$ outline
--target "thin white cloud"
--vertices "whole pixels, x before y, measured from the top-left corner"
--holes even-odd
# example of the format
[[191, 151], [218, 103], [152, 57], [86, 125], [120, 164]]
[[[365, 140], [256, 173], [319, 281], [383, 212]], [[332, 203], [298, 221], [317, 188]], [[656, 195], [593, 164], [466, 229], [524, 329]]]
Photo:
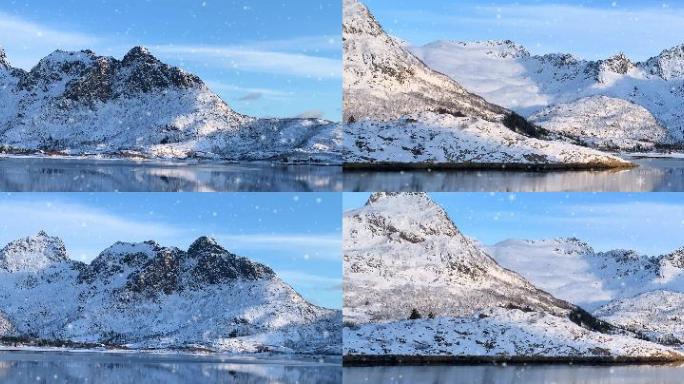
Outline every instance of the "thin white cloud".
[[271, 250], [290, 253], [294, 252], [301, 253], [302, 257], [306, 259], [337, 261], [341, 260], [342, 239], [340, 234], [278, 234], [274, 235], [262, 234], [226, 235], [214, 235], [219, 243], [225, 244], [232, 249], [241, 250]]
[[244, 44], [255, 49], [273, 51], [304, 52], [334, 52], [340, 54], [342, 47], [341, 36], [324, 35], [320, 36], [310, 36], [296, 37], [288, 39], [260, 41]]
[[[453, 31], [469, 34], [469, 39], [478, 39], [472, 35], [480, 34], [479, 39], [495, 37], [501, 39], [523, 39], [527, 48], [536, 53], [561, 52], [575, 53], [588, 59], [604, 58], [609, 55], [622, 51], [632, 55], [634, 59], [641, 60], [658, 54], [662, 50], [684, 42], [684, 9], [680, 7], [663, 7], [663, 3], [655, 2], [641, 6], [594, 7], [577, 4], [541, 3], [534, 4], [460, 5], [456, 8], [440, 12], [408, 10], [388, 11], [388, 15], [402, 22], [397, 24], [386, 23], [389, 29], [410, 40], [465, 39]], [[425, 28], [416, 28], [419, 24]], [[413, 41], [423, 43], [428, 41]]]
[[200, 46], [178, 45], [159, 45], [154, 47], [155, 52], [167, 57], [172, 55], [181, 61], [227, 69], [283, 75], [287, 75], [317, 79], [334, 79], [341, 78], [342, 61], [338, 59], [296, 53], [282, 52], [267, 50], [260, 50], [254, 47], [238, 46]]
[[0, 246], [16, 239], [34, 234], [41, 230], [47, 231], [50, 235], [57, 236], [63, 239], [72, 258], [83, 261], [88, 261], [94, 258], [106, 247], [118, 241], [140, 242], [138, 241], [172, 239], [183, 234], [181, 229], [166, 224], [125, 218], [99, 209], [79, 204], [63, 202], [38, 202], [0, 201], [0, 211], [5, 219], [0, 224]]
[[32, 68], [40, 58], [57, 49], [72, 50], [79, 50], [92, 47], [100, 43], [101, 39], [92, 35], [76, 32], [62, 30], [25, 20], [21, 18], [0, 12], [0, 44], [7, 52], [9, 58], [13, 65], [26, 69]]

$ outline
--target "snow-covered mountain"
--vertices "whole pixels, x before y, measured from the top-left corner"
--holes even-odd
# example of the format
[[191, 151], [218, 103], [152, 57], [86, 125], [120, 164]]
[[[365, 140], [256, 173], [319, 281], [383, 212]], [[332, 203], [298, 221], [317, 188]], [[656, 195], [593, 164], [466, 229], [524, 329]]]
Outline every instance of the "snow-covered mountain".
[[609, 324], [600, 321], [578, 307], [539, 289], [520, 275], [502, 267], [479, 246], [460, 232], [445, 212], [424, 193], [375, 193], [363, 208], [344, 213], [344, 353], [348, 356], [408, 355], [417, 356], [493, 357], [503, 354], [512, 358], [593, 357], [671, 358], [679, 355], [667, 348], [622, 335], [612, 334], [615, 329]]
[[505, 267], [516, 271], [544, 290], [593, 312], [595, 316], [614, 325], [639, 334], [656, 342], [680, 346], [684, 345], [684, 331], [680, 321], [684, 313], [684, 249], [679, 249], [667, 254], [658, 256], [645, 256], [629, 250], [614, 250], [606, 252], [596, 252], [587, 244], [575, 238], [534, 241], [526, 240], [507, 240], [488, 248], [493, 257]]
[[[525, 48], [510, 41], [481, 41], [475, 42], [437, 41], [421, 47], [410, 48], [412, 52], [431, 67], [459, 82], [467, 89], [505, 107], [510, 108], [525, 116], [532, 116], [531, 121], [553, 131], [565, 133], [572, 139], [603, 147], [611, 141], [595, 140], [596, 128], [603, 126], [608, 132], [614, 132], [612, 144], [619, 144], [625, 149], [637, 149], [635, 143], [669, 145], [684, 142], [684, 113], [681, 107], [684, 102], [684, 45], [669, 49], [643, 63], [634, 63], [622, 53], [607, 59], [595, 61], [583, 60], [568, 54], [531, 55]], [[628, 140], [620, 143], [619, 138], [627, 131]], [[600, 135], [599, 139], [610, 139], [611, 133]], [[589, 125], [586, 132], [581, 132], [581, 124]], [[618, 117], [627, 121], [621, 123], [615, 121]], [[605, 96], [605, 98], [585, 98], [592, 96]], [[623, 101], [642, 107], [631, 106]], [[572, 112], [577, 116], [568, 116]]]
[[454, 80], [431, 69], [406, 49], [403, 43], [387, 35], [366, 7], [357, 0], [345, 0], [343, 32], [344, 52], [344, 78], [345, 162], [353, 166], [441, 165], [455, 167], [547, 166], [576, 168], [628, 166], [627, 162], [616, 157], [565, 143], [536, 139], [546, 132], [515, 113], [492, 103], [468, 91]]
[[684, 292], [684, 248], [671, 253], [655, 257], [643, 255], [631, 250], [613, 250], [606, 252], [597, 252], [585, 242], [575, 238], [561, 238], [549, 240], [507, 240], [487, 248], [491, 255], [504, 267], [516, 271], [537, 286], [560, 298], [581, 306], [590, 311], [613, 300], [633, 297], [639, 294], [655, 290], [670, 290]]
[[134, 47], [121, 60], [97, 55], [89, 50], [74, 52], [56, 51], [44, 58], [28, 72], [11, 66], [0, 48], [0, 98], [3, 108], [0, 112], [0, 145], [5, 152], [22, 153], [38, 151], [74, 155], [103, 154], [107, 155], [170, 158], [218, 158], [232, 160], [339, 161], [342, 141], [340, 125], [318, 119], [258, 119], [242, 115], [234, 111], [205, 85], [199, 77], [159, 61], [146, 48]]
[[341, 313], [311, 305], [266, 266], [232, 254], [208, 237], [198, 238], [187, 251], [162, 246], [152, 241], [141, 243], [117, 243], [104, 251], [88, 265], [69, 260], [61, 240], [41, 232], [35, 236], [11, 242], [0, 253], [0, 313], [4, 313], [3, 335], [42, 340], [102, 344], [139, 349], [204, 349], [229, 352], [250, 352], [339, 353], [341, 346]]

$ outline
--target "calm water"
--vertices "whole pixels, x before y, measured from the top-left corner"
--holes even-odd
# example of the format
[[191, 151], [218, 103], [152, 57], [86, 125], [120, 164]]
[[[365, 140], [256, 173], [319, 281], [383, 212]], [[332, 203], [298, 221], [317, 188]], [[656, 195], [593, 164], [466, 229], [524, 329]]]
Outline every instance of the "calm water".
[[684, 367], [636, 366], [626, 366], [610, 367], [570, 366], [517, 366], [501, 367], [497, 366], [455, 367], [394, 367], [344, 368], [344, 384], [363, 384], [367, 383], [380, 384], [676, 384], [684, 382]]
[[213, 191], [225, 192], [238, 191], [289, 191], [293, 192], [326, 191], [342, 191], [342, 168], [337, 166], [277, 165], [266, 163], [233, 164], [229, 163], [139, 162], [124, 160], [112, 160], [24, 158], [11, 158], [0, 158], [0, 191], [68, 192], [73, 191], [120, 191], [124, 192], [141, 191], [176, 192]]
[[0, 383], [16, 384], [41, 383], [66, 383], [70, 384], [91, 383], [103, 384], [116, 383], [149, 383], [154, 384], [217, 383], [254, 384], [268, 383], [289, 384], [338, 384], [342, 382], [342, 369], [339, 362], [320, 363], [315, 361], [275, 360], [252, 360], [224, 358], [213, 356], [130, 354], [45, 352], [0, 352]]
[[367, 172], [363, 171], [345, 172], [344, 177], [344, 190], [362, 192], [383, 191], [420, 191], [515, 192], [544, 192], [548, 191], [567, 192], [631, 192], [684, 191], [684, 159], [661, 158], [659, 159], [631, 159], [641, 167], [627, 170], [546, 172], [492, 171], [426, 171], [422, 170], [398, 172]]

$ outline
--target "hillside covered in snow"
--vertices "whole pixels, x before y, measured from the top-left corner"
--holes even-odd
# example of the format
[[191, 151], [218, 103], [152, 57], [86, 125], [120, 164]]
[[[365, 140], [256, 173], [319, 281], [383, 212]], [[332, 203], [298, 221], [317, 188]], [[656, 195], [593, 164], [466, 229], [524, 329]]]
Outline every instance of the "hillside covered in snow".
[[211, 238], [201, 237], [192, 244], [187, 251], [160, 245], [152, 241], [141, 243], [116, 243], [104, 251], [88, 265], [71, 260], [61, 240], [41, 232], [34, 236], [16, 240], [0, 250], [0, 344], [7, 338], [33, 343], [37, 341], [59, 345], [65, 343], [135, 349], [202, 350], [237, 353], [273, 352], [311, 354], [339, 354], [341, 347], [341, 312], [311, 305], [266, 266], [228, 252]]
[[681, 107], [684, 103], [684, 44], [664, 51], [646, 61], [635, 63], [622, 53], [606, 59], [594, 61], [581, 59], [569, 54], [532, 55], [523, 47], [509, 40], [468, 42], [452, 41], [438, 41], [419, 47], [410, 48], [413, 53], [432, 68], [449, 76], [460, 83], [467, 89], [530, 118], [530, 121], [568, 140], [599, 148], [633, 150], [649, 150], [679, 146], [684, 142], [684, 113]]
[[579, 307], [545, 292], [519, 274], [501, 266], [479, 245], [461, 233], [443, 209], [423, 193], [377, 193], [372, 195], [364, 207], [344, 213], [344, 355], [351, 362], [376, 361], [393, 361], [398, 358], [434, 358], [440, 361], [500, 360], [521, 361], [573, 360], [582, 361], [627, 361], [680, 360], [684, 355], [667, 347], [638, 339], [606, 322], [599, 320]]
[[343, 30], [344, 52], [344, 133], [345, 163], [351, 167], [414, 166], [430, 166], [487, 168], [491, 167], [550, 168], [605, 168], [630, 166], [628, 162], [614, 156], [563, 142], [544, 140], [545, 131], [514, 112], [490, 102], [468, 90], [452, 79], [433, 70], [406, 49], [405, 45], [387, 34], [366, 7], [357, 0], [345, 0]]
[[550, 240], [507, 240], [488, 248], [492, 256], [505, 267], [518, 272], [537, 286], [558, 297], [592, 311], [595, 316], [612, 324], [637, 333], [651, 340], [680, 347], [684, 346], [684, 328], [681, 324], [681, 319], [684, 314], [684, 248], [659, 256], [646, 256], [630, 250], [613, 250], [605, 252], [597, 252], [586, 243], [574, 238], [561, 238]]
[[134, 47], [120, 60], [111, 57], [99, 56], [89, 50], [74, 52], [56, 51], [44, 58], [29, 71], [12, 67], [0, 47], [0, 103], [4, 106], [0, 112], [0, 148], [2, 152], [16, 154], [36, 153], [70, 155], [97, 155], [121, 157], [186, 159], [191, 158], [339, 163], [341, 159], [342, 131], [338, 124], [318, 119], [259, 119], [242, 115], [234, 111], [205, 85], [199, 77], [163, 63], [143, 47]]

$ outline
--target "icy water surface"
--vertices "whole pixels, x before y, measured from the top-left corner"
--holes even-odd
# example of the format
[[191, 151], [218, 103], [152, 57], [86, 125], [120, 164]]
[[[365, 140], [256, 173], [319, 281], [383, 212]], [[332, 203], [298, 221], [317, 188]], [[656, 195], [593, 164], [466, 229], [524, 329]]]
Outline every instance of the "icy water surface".
[[389, 191], [477, 192], [624, 192], [684, 191], [684, 158], [654, 158], [652, 159], [630, 159], [640, 165], [638, 168], [622, 170], [542, 172], [452, 170], [437, 170], [431, 171], [421, 170], [398, 172], [376, 172], [358, 171], [344, 172], [344, 187], [346, 191], [360, 192]]
[[23, 384], [34, 383], [62, 383], [66, 384], [95, 383], [101, 384], [118, 383], [174, 384], [215, 383], [254, 384], [268, 383], [289, 384], [338, 384], [342, 382], [342, 369], [340, 363], [334, 361], [320, 362], [315, 359], [304, 360], [292, 359], [287, 360], [275, 359], [260, 360], [214, 356], [135, 354], [96, 353], [84, 352], [0, 352], [0, 383]]
[[614, 367], [600, 366], [571, 366], [565, 365], [557, 366], [550, 365], [546, 366], [513, 366], [503, 367], [499, 366], [413, 367], [390, 367], [344, 368], [344, 384], [363, 384], [367, 383], [382, 384], [551, 384], [672, 384], [681, 383], [684, 377], [684, 368], [668, 366], [618, 366]]
[[11, 192], [31, 191], [40, 192], [74, 192], [78, 191], [97, 192], [117, 191], [126, 192], [142, 191], [175, 192], [186, 191], [190, 192], [203, 191], [231, 192], [270, 191], [287, 191], [291, 192], [328, 191], [334, 192], [342, 190], [342, 168], [337, 166], [284, 165], [267, 163], [178, 162], [140, 162], [125, 160], [105, 160], [49, 158], [6, 157], [0, 159], [0, 191]]

